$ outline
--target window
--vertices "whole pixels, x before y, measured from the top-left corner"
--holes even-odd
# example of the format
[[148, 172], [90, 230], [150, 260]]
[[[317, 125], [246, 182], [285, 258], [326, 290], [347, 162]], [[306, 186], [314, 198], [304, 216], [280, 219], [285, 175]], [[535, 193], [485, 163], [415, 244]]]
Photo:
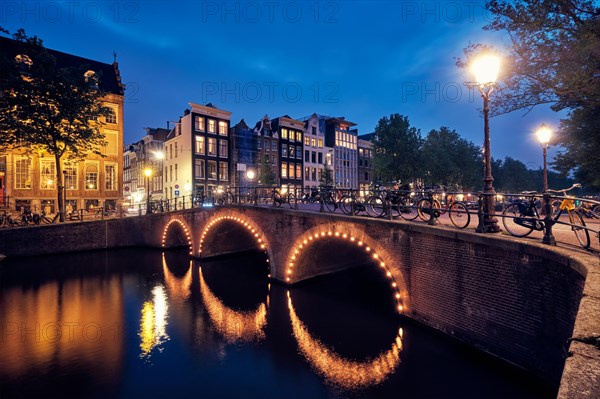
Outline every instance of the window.
[[310, 151], [306, 150], [304, 151], [305, 155], [304, 160], [305, 162], [309, 162], [310, 160]]
[[219, 134], [222, 135], [227, 136], [227, 123], [223, 121], [219, 121], [218, 125], [219, 127]]
[[318, 139], [318, 146], [319, 148], [323, 148], [323, 139]]
[[317, 158], [316, 157], [316, 153], [315, 151], [311, 151], [311, 161], [312, 163], [316, 163]]
[[276, 140], [272, 140], [271, 143], [271, 150], [273, 151], [277, 151], [277, 144]]
[[168, 168], [169, 167], [165, 166], [164, 177], [166, 182], [167, 180], [168, 182]]
[[15, 160], [15, 189], [31, 189], [31, 159], [27, 158], [21, 158]]
[[67, 189], [72, 190], [77, 189], [78, 185], [77, 178], [77, 166], [75, 165], [74, 165], [67, 164], [63, 165], [63, 172], [67, 172], [63, 174], [64, 178], [64, 185], [65, 185]]
[[281, 139], [287, 139], [288, 137], [288, 129], [282, 128], [281, 131]]
[[319, 152], [318, 155], [318, 162], [319, 164], [323, 164], [323, 153]]
[[205, 179], [205, 161], [200, 159], [196, 159], [195, 162], [195, 179]]
[[287, 157], [288, 155], [287, 149], [287, 145], [286, 144], [282, 144], [281, 147], [281, 156], [283, 157]]
[[309, 169], [310, 169], [309, 167], [305, 167], [304, 170], [304, 176], [307, 177], [309, 176]]
[[282, 163], [281, 172], [281, 177], [283, 178], [287, 178], [287, 172], [288, 164], [285, 162]]
[[214, 138], [208, 138], [208, 147], [207, 152], [209, 156], [216, 156], [216, 139]]
[[56, 173], [55, 164], [53, 160], [49, 159], [40, 159], [40, 189], [54, 189], [56, 186], [55, 178], [56, 180]]
[[291, 163], [289, 165], [289, 174], [288, 174], [290, 179], [294, 179], [295, 177], [295, 170], [294, 165], [295, 164]]
[[219, 157], [224, 158], [228, 158], [228, 141], [226, 140], [219, 140]]
[[314, 125], [312, 128], [311, 126], [311, 131], [313, 135], [314, 135], [318, 134], [316, 132], [316, 128]]
[[105, 153], [107, 155], [117, 155], [118, 153], [118, 131], [110, 130], [105, 130], [105, 138], [106, 142]]
[[117, 176], [116, 171], [117, 165], [113, 164], [105, 164], [105, 190], [109, 191], [113, 191], [117, 189]]
[[288, 135], [288, 140], [291, 141], [295, 141], [295, 132], [291, 130], [289, 130]]
[[228, 179], [228, 163], [226, 162], [219, 162], [219, 180], [222, 181], [227, 181]]
[[296, 133], [296, 141], [301, 142], [302, 142], [302, 132], [298, 131]]
[[196, 135], [195, 138], [195, 153], [200, 155], [204, 155], [205, 153], [205, 138], [202, 136]]
[[302, 169], [301, 164], [296, 164], [296, 178], [298, 179], [302, 179]]
[[208, 122], [208, 132], [211, 133], [215, 133], [216, 131], [216, 124], [215, 120], [211, 119], [209, 119]]
[[200, 116], [196, 116], [195, 119], [195, 130], [198, 131], [205, 131], [205, 118]]
[[305, 136], [304, 141], [304, 145], [306, 146], [310, 146], [310, 138], [307, 136]]
[[298, 159], [302, 159], [302, 148], [299, 146], [297, 146], [296, 149], [296, 158]]
[[317, 140], [315, 138], [311, 138], [311, 144], [313, 147], [317, 147]]
[[293, 158], [295, 153], [295, 147], [291, 145], [289, 147], [288, 157], [291, 158]]
[[178, 144], [177, 142], [173, 143], [175, 144], [174, 147], [175, 158], [177, 158], [178, 148]]
[[178, 178], [178, 166], [179, 165], [175, 164], [175, 180], [179, 179]]
[[172, 159], [173, 157], [173, 146], [174, 145], [170, 144], [169, 149], [169, 158]]
[[106, 116], [106, 121], [107, 123], [116, 124], [117, 122], [117, 107], [115, 106], [109, 105], [105, 106], [108, 108], [108, 113]]
[[97, 164], [89, 164], [85, 166], [85, 190], [98, 190], [98, 178], [99, 173]]
[[208, 161], [208, 179], [211, 179], [216, 180], [217, 178], [217, 165], [216, 161]]
[[169, 173], [170, 177], [169, 180], [172, 181], [173, 181], [173, 165], [170, 165], [169, 168]]
[[311, 167], [311, 180], [313, 181], [317, 181], [317, 168], [313, 167], [312, 169]]

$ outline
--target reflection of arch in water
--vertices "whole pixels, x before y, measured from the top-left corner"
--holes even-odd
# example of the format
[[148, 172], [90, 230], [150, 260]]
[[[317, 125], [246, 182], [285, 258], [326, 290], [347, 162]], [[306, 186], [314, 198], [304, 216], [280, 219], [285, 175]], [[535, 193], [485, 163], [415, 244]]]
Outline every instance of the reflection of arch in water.
[[322, 225], [309, 230], [295, 241], [289, 250], [286, 262], [286, 283], [292, 283], [294, 270], [301, 255], [311, 244], [319, 240], [326, 239], [331, 239], [342, 240], [361, 249], [375, 262], [379, 265], [379, 269], [383, 272], [390, 282], [396, 304], [396, 309], [400, 314], [407, 310], [408, 297], [408, 293], [404, 279], [400, 272], [394, 272], [398, 267], [391, 267], [384, 259], [389, 260], [393, 259], [382, 246], [362, 232], [354, 232], [350, 229], [346, 229], [328, 225]]
[[265, 303], [261, 303], [256, 310], [245, 312], [233, 310], [222, 303], [212, 292], [204, 279], [201, 268], [199, 268], [199, 275], [201, 295], [206, 308], [214, 326], [224, 337], [229, 342], [246, 341], [250, 341], [263, 339], [265, 335], [264, 331], [267, 321], [266, 317], [269, 300], [268, 295]]
[[[231, 215], [227, 215], [215, 217], [209, 222], [207, 224], [200, 237], [198, 248], [198, 254], [201, 254], [204, 241], [209, 231], [217, 224], [223, 221], [230, 221], [235, 222], [247, 230], [252, 236], [256, 242], [257, 246], [264, 252], [267, 257], [267, 263], [271, 263], [269, 261], [270, 257], [266, 237], [259, 227], [247, 218], [233, 214]], [[271, 276], [270, 269], [269, 271], [269, 279]]]
[[389, 350], [370, 360], [361, 362], [344, 359], [317, 339], [313, 337], [297, 315], [293, 306], [289, 290], [288, 292], [288, 305], [292, 326], [293, 334], [303, 355], [318, 373], [322, 375], [329, 381], [345, 389], [353, 389], [369, 387], [383, 382], [396, 368], [400, 362], [400, 353], [402, 346], [403, 331], [401, 327], [394, 342]]
[[184, 222], [175, 218], [170, 220], [169, 221], [163, 230], [163, 233], [161, 243], [161, 245], [164, 249], [166, 242], [167, 234], [171, 226], [178, 225], [182, 228], [185, 234], [186, 238], [187, 244], [190, 250], [190, 255], [193, 255], [192, 248], [192, 241], [191, 237], [190, 230]]
[[180, 301], [184, 301], [188, 299], [191, 294], [192, 272], [192, 261], [190, 260], [188, 269], [186, 273], [183, 277], [176, 277], [170, 270], [166, 261], [165, 253], [163, 251], [162, 256], [162, 260], [164, 279], [167, 292], [170, 297]]

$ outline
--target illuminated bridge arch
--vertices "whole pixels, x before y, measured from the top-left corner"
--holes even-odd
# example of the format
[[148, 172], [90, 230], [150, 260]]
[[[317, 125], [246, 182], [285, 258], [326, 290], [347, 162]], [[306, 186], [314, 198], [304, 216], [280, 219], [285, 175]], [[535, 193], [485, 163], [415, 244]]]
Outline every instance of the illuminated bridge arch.
[[251, 219], [240, 213], [233, 211], [227, 211], [229, 212], [217, 214], [207, 221], [206, 225], [200, 236], [198, 246], [198, 256], [201, 257], [206, 251], [204, 247], [205, 242], [208, 235], [211, 231], [219, 227], [220, 224], [227, 221], [235, 223], [252, 236], [257, 248], [261, 250], [265, 255], [270, 266], [269, 271], [269, 278], [274, 274], [271, 269], [272, 265], [272, 251], [268, 242], [268, 240], [261, 227]]
[[163, 230], [161, 245], [164, 249], [166, 247], [166, 243], [167, 235], [169, 231], [172, 227], [177, 228], [174, 226], [180, 226], [184, 232], [186, 241], [188, 246], [190, 250], [190, 255], [194, 254], [192, 251], [193, 243], [191, 235], [191, 231], [188, 227], [186, 223], [179, 219], [173, 218], [168, 221]]
[[378, 265], [378, 269], [386, 276], [392, 290], [396, 304], [396, 308], [399, 313], [405, 313], [408, 309], [408, 292], [404, 277], [399, 266], [391, 255], [375, 240], [364, 233], [364, 231], [360, 231], [350, 225], [333, 225], [327, 224], [314, 227], [307, 231], [298, 238], [291, 247], [286, 257], [286, 262], [285, 281], [290, 284], [302, 280], [301, 275], [302, 271], [297, 263], [301, 254], [317, 241], [325, 239], [331, 239], [343, 241], [362, 250]]

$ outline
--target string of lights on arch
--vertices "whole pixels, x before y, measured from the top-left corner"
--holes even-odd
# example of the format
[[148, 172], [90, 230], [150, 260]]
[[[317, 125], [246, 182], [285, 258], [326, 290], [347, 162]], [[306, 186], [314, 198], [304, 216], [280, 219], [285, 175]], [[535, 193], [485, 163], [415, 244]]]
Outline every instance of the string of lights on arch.
[[163, 231], [162, 240], [161, 244], [164, 249], [166, 241], [167, 234], [171, 225], [175, 223], [179, 224], [184, 231], [186, 236], [187, 241], [190, 251], [189, 255], [192, 255], [192, 241], [190, 232], [188, 228], [185, 224], [185, 223], [178, 219], [171, 219], [166, 225]]
[[[199, 245], [198, 254], [201, 254], [205, 238], [210, 230], [214, 225], [223, 221], [232, 221], [237, 223], [241, 226], [245, 228], [251, 234], [262, 251], [265, 255], [267, 259], [266, 260], [268, 267], [269, 259], [267, 249], [265, 242], [258, 231], [253, 225], [242, 218], [237, 216], [229, 215], [220, 216], [213, 219], [209, 222], [203, 231], [200, 238]], [[270, 269], [269, 271], [268, 278], [271, 278]]]
[[386, 276], [390, 281], [391, 286], [394, 293], [394, 297], [397, 304], [396, 310], [400, 313], [402, 313], [404, 309], [401, 299], [400, 289], [389, 267], [373, 249], [362, 241], [351, 235], [337, 231], [328, 230], [330, 231], [323, 231], [307, 235], [293, 251], [287, 262], [286, 278], [286, 282], [290, 283], [292, 274], [302, 251], [306, 249], [311, 243], [324, 238], [335, 238], [348, 241], [349, 242], [364, 250], [374, 261], [378, 262], [379, 267], [383, 270]]

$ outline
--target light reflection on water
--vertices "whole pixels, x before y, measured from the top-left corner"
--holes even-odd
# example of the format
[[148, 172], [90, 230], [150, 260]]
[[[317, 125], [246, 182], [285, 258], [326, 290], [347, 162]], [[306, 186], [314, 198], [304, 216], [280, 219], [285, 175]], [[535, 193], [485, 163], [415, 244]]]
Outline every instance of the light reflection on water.
[[402, 348], [402, 342], [403, 330], [400, 328], [394, 342], [389, 350], [370, 360], [360, 362], [346, 359], [337, 354], [317, 339], [313, 337], [297, 315], [293, 305], [291, 296], [288, 290], [288, 307], [294, 336], [302, 353], [317, 372], [325, 377], [328, 381], [345, 389], [358, 389], [378, 384], [384, 381], [396, 368], [400, 362], [400, 352]]
[[162, 352], [162, 344], [169, 340], [169, 336], [166, 331], [168, 316], [168, 310], [169, 308], [164, 287], [161, 285], [157, 285], [152, 290], [152, 300], [144, 302], [141, 313], [140, 327], [139, 336], [141, 341], [140, 346], [141, 351], [140, 358], [149, 357], [153, 349], [156, 348]]

